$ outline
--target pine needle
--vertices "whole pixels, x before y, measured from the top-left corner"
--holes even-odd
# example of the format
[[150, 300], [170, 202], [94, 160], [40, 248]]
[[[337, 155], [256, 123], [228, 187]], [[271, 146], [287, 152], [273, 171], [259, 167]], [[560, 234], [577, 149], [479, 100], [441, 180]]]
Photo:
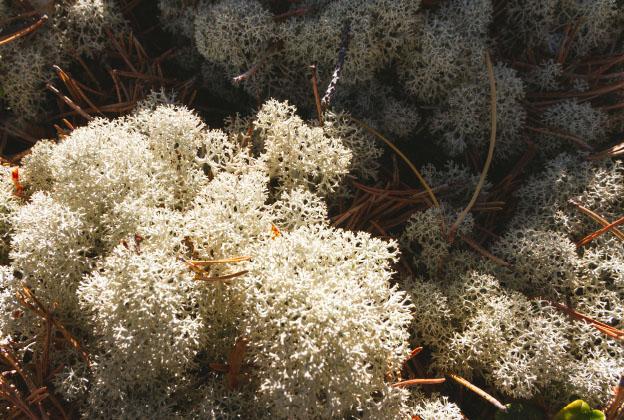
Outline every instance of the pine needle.
[[592, 233], [588, 235], [578, 242], [576, 246], [579, 248], [586, 245], [598, 237], [611, 230], [617, 226], [624, 224], [624, 216]]
[[351, 119], [362, 127], [381, 140], [397, 154], [410, 168], [416, 176], [420, 183], [424, 187], [432, 201], [435, 207], [441, 207], [431, 188], [415, 166], [392, 142], [385, 137], [379, 132], [362, 121], [352, 116], [348, 116]]
[[496, 104], [496, 83], [491, 59], [489, 54], [486, 50], [485, 55], [485, 59], [487, 67], [490, 84], [491, 102], [491, 129], [490, 144], [485, 164], [478, 183], [471, 199], [469, 203], [466, 207], [460, 214], [455, 222], [451, 227], [448, 233], [449, 239], [452, 240], [458, 228], [474, 205], [484, 184], [492, 161], [494, 149], [496, 142], [496, 134], [497, 126], [496, 119], [497, 115]]
[[431, 385], [440, 384], [445, 382], [445, 378], [433, 378], [431, 379], [413, 379], [407, 380], [392, 384], [391, 386], [395, 388], [403, 388], [410, 387], [416, 385]]
[[472, 391], [488, 402], [490, 403], [503, 412], [507, 412], [507, 408], [502, 403], [492, 396], [478, 387], [474, 385], [465, 379], [457, 375], [453, 374], [447, 374], [450, 378]]
[[48, 16], [44, 14], [39, 19], [29, 26], [18, 31], [14, 33], [0, 38], [0, 46], [7, 44], [31, 33], [32, 33], [38, 29], [48, 20]]

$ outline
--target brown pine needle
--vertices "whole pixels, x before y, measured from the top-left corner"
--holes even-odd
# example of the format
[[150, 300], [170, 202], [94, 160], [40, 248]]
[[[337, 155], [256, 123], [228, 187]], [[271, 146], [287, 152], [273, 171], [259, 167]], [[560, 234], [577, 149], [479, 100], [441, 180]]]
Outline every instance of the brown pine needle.
[[415, 175], [423, 187], [427, 192], [433, 203], [435, 207], [440, 207], [439, 203], [433, 191], [424, 178], [420, 173], [413, 163], [389, 140], [376, 130], [357, 118], [350, 116], [348, 117], [361, 126], [375, 136], [381, 140], [397, 154], [409, 167]]
[[410, 387], [416, 385], [431, 385], [440, 384], [445, 382], [445, 378], [434, 378], [430, 379], [412, 379], [399, 382], [390, 385], [395, 388], [405, 388]]
[[503, 412], [507, 412], [507, 408], [500, 402], [495, 398], [489, 394], [460, 376], [453, 374], [447, 374], [450, 378], [472, 391], [491, 404]]
[[52, 67], [59, 77], [67, 87], [67, 88], [71, 90], [74, 95], [79, 97], [86, 102], [89, 106], [97, 111], [101, 115], [103, 115], [96, 105], [91, 101], [77, 83], [63, 70], [57, 65], [53, 65]]
[[619, 382], [616, 386], [614, 390], [614, 396], [610, 404], [605, 413], [608, 420], [615, 419], [617, 413], [624, 405], [624, 374], [620, 376]]
[[619, 330], [604, 323], [596, 320], [573, 309], [567, 306], [557, 303], [558, 302], [546, 301], [551, 305], [560, 310], [564, 312], [571, 317], [580, 320], [584, 321], [592, 325], [597, 329], [610, 337], [617, 339], [621, 339], [624, 338], [624, 331]]
[[277, 22], [282, 21], [294, 16], [303, 16], [312, 11], [316, 8], [313, 7], [302, 7], [295, 9], [276, 15], [273, 16], [273, 20]]
[[311, 80], [317, 111], [318, 118], [320, 127], [323, 127], [323, 114], [322, 110], [321, 101], [318, 88], [318, 74], [316, 65], [309, 66], [312, 71], [312, 75]]
[[[603, 217], [573, 200], [569, 200], [569, 202], [579, 209], [582, 213], [590, 217], [591, 219], [600, 224], [604, 227], [609, 225], [609, 222]], [[612, 228], [612, 233], [621, 240], [624, 240], [624, 233], [615, 227]]]
[[588, 157], [589, 160], [600, 160], [609, 157], [614, 157], [624, 155], [624, 142], [623, 142], [602, 151]]
[[44, 13], [39, 19], [29, 26], [18, 31], [14, 33], [0, 38], [0, 46], [7, 44], [20, 38], [32, 33], [38, 29], [48, 20], [48, 16]]
[[403, 361], [404, 365], [406, 363], [415, 357], [422, 352], [423, 348], [424, 347], [415, 347], [417, 348], [413, 349], [409, 356]]
[[464, 235], [460, 235], [460, 238], [467, 244], [476, 251], [482, 255], [488, 258], [497, 264], [506, 267], [511, 267], [511, 264], [492, 254], [480, 245], [473, 239], [469, 237]]
[[46, 83], [46, 87], [55, 94], [75, 111], [89, 121], [94, 119], [87, 113], [79, 106], [69, 98], [61, 93], [57, 88], [50, 83]]
[[460, 214], [457, 219], [451, 227], [448, 233], [449, 239], [452, 241], [456, 232], [460, 225], [476, 202], [477, 199], [484, 184], [492, 161], [494, 149], [496, 142], [496, 136], [497, 124], [496, 120], [497, 116], [496, 101], [497, 94], [496, 89], [496, 82], [490, 55], [486, 50], [485, 55], [485, 59], [487, 67], [490, 84], [491, 110], [491, 129], [490, 144], [487, 157], [478, 183], [471, 199], [469, 203], [466, 207]]
[[617, 226], [624, 224], [624, 216], [615, 221], [592, 233], [588, 235], [578, 242], [576, 246], [579, 248], [586, 245], [598, 237], [611, 230]]
[[91, 366], [89, 355], [81, 346], [78, 340], [66, 329], [62, 323], [52, 316], [48, 310], [43, 305], [35, 296], [30, 288], [23, 286], [22, 291], [17, 291], [16, 294], [18, 301], [25, 307], [31, 310], [36, 314], [46, 320], [50, 320], [55, 327], [63, 336], [68, 343], [81, 355], [87, 366]]
[[553, 136], [572, 141], [575, 144], [580, 148], [589, 151], [595, 150], [588, 144], [579, 137], [577, 136], [554, 129], [542, 127], [534, 127], [528, 126], [527, 129], [534, 132]]
[[186, 261], [187, 263], [195, 266], [202, 267], [214, 264], [219, 264], [236, 263], [251, 260], [251, 256], [237, 256], [239, 257], [234, 257], [222, 259], [208, 260], [190, 260]]
[[273, 44], [268, 48], [256, 63], [251, 66], [248, 70], [241, 74], [232, 78], [232, 83], [236, 85], [250, 78], [255, 75], [271, 56], [282, 47], [278, 44]]

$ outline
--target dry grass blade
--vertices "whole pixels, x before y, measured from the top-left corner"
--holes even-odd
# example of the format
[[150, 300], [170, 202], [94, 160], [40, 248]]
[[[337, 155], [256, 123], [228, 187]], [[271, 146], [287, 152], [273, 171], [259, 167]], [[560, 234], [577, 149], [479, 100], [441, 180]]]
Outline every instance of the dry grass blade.
[[493, 67], [489, 53], [486, 50], [485, 55], [485, 59], [487, 67], [490, 84], [491, 110], [491, 130], [490, 143], [487, 157], [478, 183], [470, 201], [466, 207], [459, 215], [454, 223], [449, 230], [448, 235], [450, 241], [452, 241], [457, 230], [462, 222], [476, 202], [477, 199], [484, 184], [492, 161], [494, 149], [496, 142], [497, 119], [496, 100], [497, 95], [496, 88], [496, 82], [494, 74]]
[[397, 388], [405, 388], [417, 385], [432, 385], [444, 383], [446, 379], [444, 378], [434, 378], [430, 379], [412, 379], [399, 382], [393, 384], [390, 386]]
[[32, 24], [12, 34], [10, 34], [0, 38], [0, 46], [4, 45], [16, 40], [36, 31], [48, 20], [48, 16], [44, 14], [36, 21]]
[[588, 235], [582, 239], [575, 245], [579, 248], [586, 245], [598, 237], [611, 230], [617, 226], [624, 224], [624, 216], [615, 221], [592, 233]]
[[453, 380], [475, 393], [488, 402], [503, 412], [507, 412], [507, 408], [499, 401], [495, 398], [480, 388], [474, 385], [465, 379], [457, 375], [453, 374], [446, 374]]

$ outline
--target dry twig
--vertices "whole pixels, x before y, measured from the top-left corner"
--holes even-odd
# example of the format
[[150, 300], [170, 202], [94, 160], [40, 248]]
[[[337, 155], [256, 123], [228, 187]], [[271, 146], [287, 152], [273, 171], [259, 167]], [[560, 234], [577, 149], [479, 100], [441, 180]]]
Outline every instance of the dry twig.
[[453, 374], [447, 374], [450, 378], [468, 389], [472, 391], [491, 404], [503, 412], [507, 412], [507, 408], [500, 402], [495, 398], [483, 390], [476, 386], [471, 383], [465, 379], [457, 375]]

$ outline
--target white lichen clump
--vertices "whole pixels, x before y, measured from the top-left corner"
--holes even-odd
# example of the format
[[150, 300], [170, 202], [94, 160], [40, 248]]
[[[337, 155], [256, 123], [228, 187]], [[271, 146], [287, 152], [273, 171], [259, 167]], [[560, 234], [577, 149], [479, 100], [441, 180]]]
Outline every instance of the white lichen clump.
[[[90, 356], [89, 366], [70, 346], [55, 350], [54, 361], [64, 365], [54, 380], [59, 394], [79, 407], [86, 418], [134, 417], [138, 415], [200, 417], [205, 413], [248, 416], [269, 415], [286, 418], [365, 416], [395, 418], [409, 412], [407, 392], [389, 386], [400, 378], [401, 364], [407, 354], [411, 311], [406, 295], [390, 283], [397, 244], [329, 227], [326, 205], [317, 193], [331, 193], [350, 166], [350, 153], [339, 137], [328, 137], [321, 128], [307, 126], [287, 103], [267, 102], [253, 121], [256, 129], [251, 139], [244, 132], [208, 130], [194, 113], [178, 106], [145, 104], [128, 117], [110, 121], [99, 119], [73, 132], [59, 144], [40, 142], [21, 167], [25, 198], [14, 197], [10, 178], [4, 189], [7, 201], [2, 234], [10, 243], [11, 265], [3, 267], [0, 288], [2, 313], [23, 315], [2, 317], [0, 337], [12, 341], [21, 353], [43, 327], [43, 320], [18, 304], [14, 294], [26, 285], [61, 324], [74, 333]], [[241, 342], [246, 343], [237, 380], [210, 366], [226, 364]], [[223, 259], [226, 263], [192, 263]]]
[[[601, 228], [598, 223], [574, 206], [581, 205], [608, 220], [618, 220], [624, 207], [623, 172], [621, 162], [591, 163], [569, 155], [561, 155], [549, 163], [545, 172], [535, 175], [517, 194], [521, 198], [515, 215], [505, 233], [490, 249], [497, 261], [476, 255], [460, 241], [448, 241], [448, 217], [442, 217], [441, 210], [434, 208], [416, 213], [409, 219], [401, 240], [413, 254], [414, 265], [422, 275], [404, 278], [404, 283], [419, 314], [412, 323], [415, 343], [427, 345], [433, 350], [431, 369], [442, 372], [455, 371], [466, 377], [483, 377], [495, 390], [513, 398], [531, 399], [540, 394], [551, 406], [559, 406], [577, 395], [596, 405], [605, 404], [623, 369], [624, 349], [618, 341], [605, 335], [589, 323], [570, 318], [551, 303], [565, 304], [590, 317], [620, 329], [623, 325], [624, 257], [620, 239], [613, 233], [606, 234], [581, 247], [575, 245], [583, 236]], [[466, 224], [460, 234], [474, 236], [471, 224]]]

